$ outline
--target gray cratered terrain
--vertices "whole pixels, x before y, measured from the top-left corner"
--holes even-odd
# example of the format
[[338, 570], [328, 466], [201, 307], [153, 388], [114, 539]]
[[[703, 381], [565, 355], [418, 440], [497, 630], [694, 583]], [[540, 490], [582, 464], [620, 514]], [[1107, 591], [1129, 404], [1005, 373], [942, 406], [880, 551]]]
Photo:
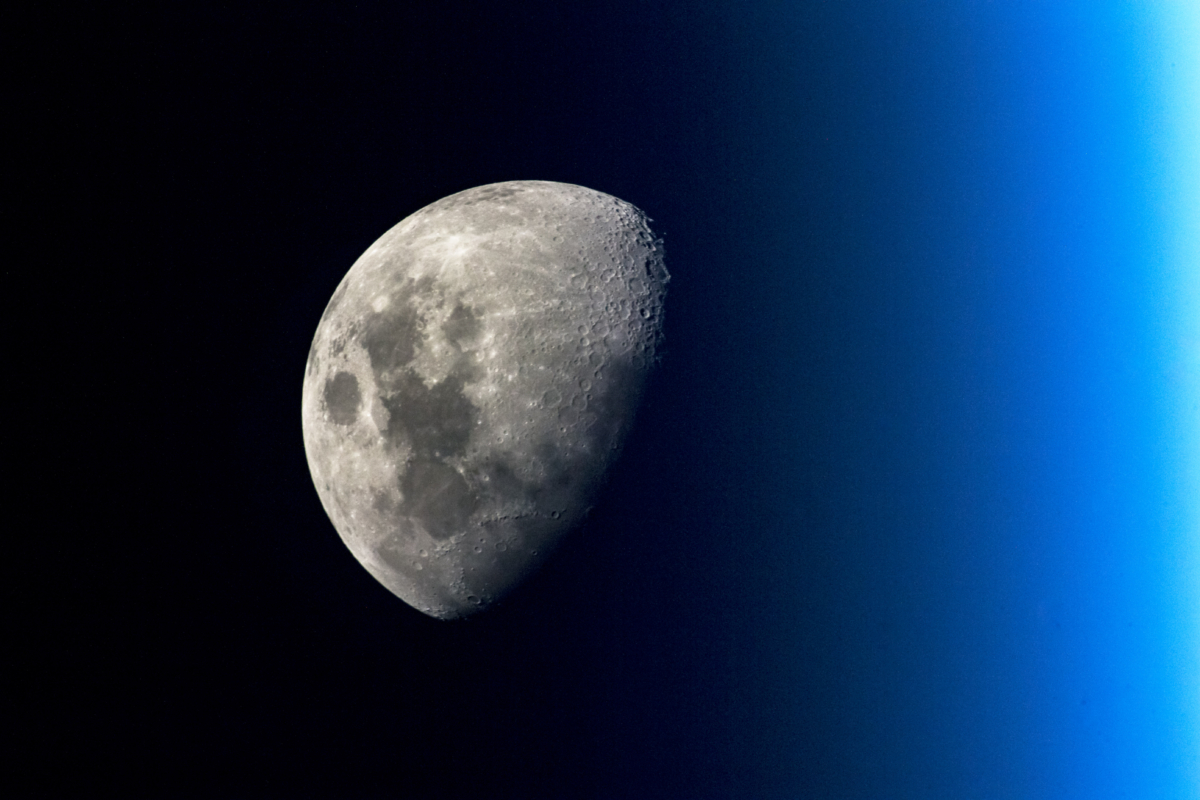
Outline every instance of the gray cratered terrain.
[[667, 275], [661, 247], [641, 210], [611, 196], [575, 185], [537, 181], [515, 181], [478, 187], [449, 196], [416, 212], [387, 232], [356, 261], [335, 292], [320, 321], [307, 363], [302, 402], [303, 433], [310, 470], [324, 507], [346, 546], [372, 575], [400, 598], [429, 615], [447, 619], [468, 616], [498, 600], [533, 570], [584, 515], [627, 434], [659, 341]]

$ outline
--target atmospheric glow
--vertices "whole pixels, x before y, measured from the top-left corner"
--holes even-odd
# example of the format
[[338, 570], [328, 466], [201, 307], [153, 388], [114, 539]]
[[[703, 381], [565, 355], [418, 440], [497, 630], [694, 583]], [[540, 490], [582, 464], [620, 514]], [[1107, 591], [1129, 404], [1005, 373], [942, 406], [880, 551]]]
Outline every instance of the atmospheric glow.
[[1156, 198], [1160, 209], [1163, 252], [1163, 278], [1160, 288], [1163, 312], [1162, 351], [1166, 388], [1166, 473], [1174, 478], [1164, 527], [1177, 538], [1171, 552], [1177, 565], [1175, 598], [1180, 646], [1173, 652], [1184, 706], [1180, 721], [1181, 752], [1192, 754], [1183, 775], [1193, 797], [1200, 797], [1200, 114], [1195, 103], [1200, 94], [1200, 8], [1188, 0], [1157, 5], [1155, 63], [1146, 65], [1153, 75], [1162, 76], [1155, 88], [1158, 169]]

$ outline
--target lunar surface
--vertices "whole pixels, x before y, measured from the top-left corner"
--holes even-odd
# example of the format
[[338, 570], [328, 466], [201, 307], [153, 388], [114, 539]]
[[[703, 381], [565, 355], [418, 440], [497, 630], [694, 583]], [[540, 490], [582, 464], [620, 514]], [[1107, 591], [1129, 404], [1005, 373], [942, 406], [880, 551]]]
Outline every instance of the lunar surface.
[[483, 186], [451, 195], [412, 214], [382, 236], [355, 262], [336, 290], [319, 323], [307, 361], [302, 400], [303, 433], [309, 467], [322, 504], [348, 549], [379, 582], [416, 609], [442, 619], [467, 617], [497, 601], [541, 563], [563, 536], [580, 523], [626, 437], [661, 340], [666, 281], [662, 247], [641, 210], [614, 197], [575, 185], [537, 181], [516, 181]]

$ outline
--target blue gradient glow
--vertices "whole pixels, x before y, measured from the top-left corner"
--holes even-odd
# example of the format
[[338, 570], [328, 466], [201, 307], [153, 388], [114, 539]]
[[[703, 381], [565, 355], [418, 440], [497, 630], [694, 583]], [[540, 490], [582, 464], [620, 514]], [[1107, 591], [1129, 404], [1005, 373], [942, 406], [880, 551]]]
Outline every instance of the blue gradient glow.
[[1155, 19], [1155, 35], [1148, 48], [1146, 71], [1156, 77], [1154, 117], [1157, 149], [1156, 204], [1161, 220], [1162, 252], [1160, 294], [1162, 298], [1161, 355], [1164, 379], [1165, 411], [1164, 459], [1170, 479], [1164, 526], [1172, 540], [1172, 593], [1167, 635], [1178, 642], [1171, 655], [1181, 707], [1175, 727], [1183, 758], [1184, 797], [1200, 797], [1200, 103], [1200, 6], [1185, 1], [1151, 5]]
[[[761, 144], [748, 160], [774, 201], [762, 210], [770, 258], [800, 266], [770, 289], [792, 305], [769, 334], [783, 344], [762, 370], [798, 393], [820, 398], [777, 446], [779, 492], [819, 496], [818, 512], [780, 521], [772, 565], [788, 564], [790, 578], [825, 590], [777, 586], [771, 598], [791, 611], [763, 624], [760, 705], [773, 707], [772, 719], [746, 721], [746, 737], [770, 723], [775, 748], [751, 759], [762, 797], [820, 785], [819, 797], [1200, 798], [1200, 59], [1200, 14], [1192, 3], [944, 3], [870, 4], [870, 14], [764, 4], [749, 19], [738, 10], [755, 82], [746, 132]], [[830, 738], [782, 747], [820, 729]]]

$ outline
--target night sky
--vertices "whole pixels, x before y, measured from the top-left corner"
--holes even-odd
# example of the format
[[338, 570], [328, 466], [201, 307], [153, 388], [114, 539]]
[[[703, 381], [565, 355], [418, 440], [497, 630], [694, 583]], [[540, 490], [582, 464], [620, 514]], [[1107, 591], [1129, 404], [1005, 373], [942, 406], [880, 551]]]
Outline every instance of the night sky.
[[[78, 546], [113, 571], [99, 592], [62, 588], [71, 623], [39, 640], [47, 670], [30, 684], [45, 705], [25, 730], [37, 753], [55, 755], [41, 785], [159, 797], [298, 798], [1200, 799], [1200, 214], [1200, 16], [1185, 3], [904, 0], [900, 2], [614, 2], [165, 4], [153, 16], [106, 30], [109, 63], [131, 42], [107, 115], [138, 120], [115, 162], [137, 164], [137, 198], [125, 211], [96, 194], [95, 213], [141, 231], [141, 244], [107, 263], [117, 282], [138, 274], [122, 346], [138, 363], [151, 428], [138, 424], [140, 501], [119, 530]], [[571, 182], [614, 195], [644, 209], [665, 241], [669, 285], [665, 353], [623, 455], [584, 527], [510, 600], [468, 622], [442, 623], [409, 608], [370, 577], [339, 540], [311, 485], [300, 432], [300, 391], [308, 348], [326, 302], [353, 261], [384, 231], [424, 205], [469, 187], [518, 178]]]

